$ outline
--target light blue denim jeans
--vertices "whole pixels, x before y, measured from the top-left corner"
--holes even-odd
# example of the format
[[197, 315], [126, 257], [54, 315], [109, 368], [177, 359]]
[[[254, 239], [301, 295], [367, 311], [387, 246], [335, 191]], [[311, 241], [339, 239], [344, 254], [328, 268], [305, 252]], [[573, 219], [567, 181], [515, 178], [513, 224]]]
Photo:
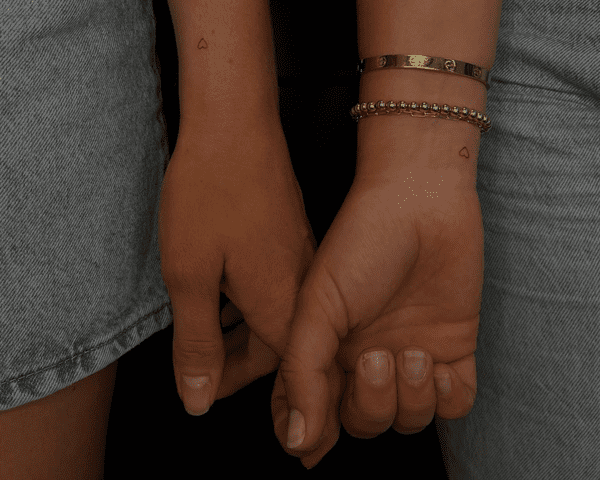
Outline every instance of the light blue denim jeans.
[[2, 0], [0, 19], [0, 410], [7, 410], [47, 396], [101, 370], [172, 322], [169, 296], [161, 278], [157, 230], [158, 207], [162, 182], [169, 156], [168, 141], [162, 110], [160, 79], [155, 60], [155, 20], [151, 0], [62, 0], [42, 1]]
[[448, 476], [453, 480], [567, 480], [600, 479], [600, 382], [598, 378], [600, 357], [600, 6], [599, 0], [504, 0], [492, 83], [486, 109], [492, 121], [492, 129], [481, 137], [477, 186], [483, 216], [485, 264], [483, 294], [476, 356], [478, 389], [474, 407], [466, 417], [454, 420], [435, 420]]

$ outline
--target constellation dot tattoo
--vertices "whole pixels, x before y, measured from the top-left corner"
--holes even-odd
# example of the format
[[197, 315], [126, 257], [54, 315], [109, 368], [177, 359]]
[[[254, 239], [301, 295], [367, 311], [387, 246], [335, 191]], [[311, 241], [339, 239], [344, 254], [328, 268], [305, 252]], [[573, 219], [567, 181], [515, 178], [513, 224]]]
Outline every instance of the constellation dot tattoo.
[[[436, 191], [431, 191], [425, 190], [426, 196], [428, 198], [438, 198], [440, 197], [436, 194], [440, 193]], [[416, 197], [417, 197], [417, 194], [413, 192], [412, 195]], [[403, 200], [403, 201], [407, 201], [408, 197]], [[411, 190], [412, 190], [411, 186], [407, 187]], [[441, 182], [437, 185], [441, 186]], [[414, 182], [414, 178], [413, 180], [411, 176], [412, 181]], [[406, 183], [406, 180], [402, 181]], [[440, 181], [443, 182], [443, 179]], [[400, 194], [397, 195], [400, 196]], [[397, 204], [400, 205], [400, 203]], [[410, 171], [409, 174], [411, 173]]]

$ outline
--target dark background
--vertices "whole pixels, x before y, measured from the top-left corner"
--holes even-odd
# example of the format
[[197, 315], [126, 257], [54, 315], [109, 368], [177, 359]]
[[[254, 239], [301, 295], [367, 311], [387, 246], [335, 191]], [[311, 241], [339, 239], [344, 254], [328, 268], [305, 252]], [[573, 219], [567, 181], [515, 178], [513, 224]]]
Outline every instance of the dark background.
[[[107, 438], [105, 479], [109, 480], [131, 478], [202, 478], [206, 476], [264, 473], [268, 475], [309, 475], [350, 474], [355, 477], [364, 473], [391, 473], [401, 478], [405, 475], [418, 475], [432, 479], [447, 479], [434, 422], [419, 434], [404, 436], [391, 429], [374, 439], [364, 440], [350, 437], [341, 425], [339, 442], [310, 473], [303, 467], [299, 459], [286, 454], [273, 433], [270, 400], [276, 372], [259, 379], [230, 397], [216, 401], [206, 415], [194, 418], [186, 413], [177, 393], [172, 364], [173, 325], [169, 325], [120, 358]], [[281, 119], [295, 172], [303, 192], [306, 210], [318, 243], [322, 241], [349, 191], [355, 173], [357, 124], [350, 116], [350, 109], [358, 100], [359, 78], [356, 69], [358, 59], [356, 6], [354, 1], [336, 3], [335, 15], [329, 14], [316, 2], [295, 2], [287, 0], [272, 1], [270, 5], [277, 59]], [[171, 154], [175, 148], [179, 124], [178, 75], [176, 43], [167, 0], [154, 0], [157, 29], [156, 49], [161, 68], [162, 91]], [[221, 294], [221, 309], [227, 298]]]

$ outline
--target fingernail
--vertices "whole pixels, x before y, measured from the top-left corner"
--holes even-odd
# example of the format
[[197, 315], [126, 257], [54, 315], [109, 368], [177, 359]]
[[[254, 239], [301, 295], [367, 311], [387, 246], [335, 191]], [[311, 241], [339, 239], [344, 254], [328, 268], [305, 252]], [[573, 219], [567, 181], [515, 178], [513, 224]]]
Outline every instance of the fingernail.
[[434, 375], [435, 383], [439, 393], [442, 395], [448, 395], [451, 390], [451, 379], [449, 373], [443, 373]]
[[406, 374], [408, 378], [414, 381], [419, 381], [423, 379], [425, 375], [426, 368], [425, 367], [425, 353], [420, 351], [404, 351], [404, 369]]
[[363, 355], [363, 364], [367, 380], [368, 379], [373, 385], [381, 385], [389, 378], [389, 361], [386, 352], [382, 351], [373, 351], [375, 352], [370, 352]]
[[287, 447], [291, 449], [296, 448], [301, 445], [304, 440], [305, 434], [305, 421], [303, 416], [297, 409], [292, 409], [290, 413], [288, 432], [288, 436]]
[[210, 399], [210, 386], [209, 377], [207, 376], [194, 377], [182, 376], [184, 383], [183, 393], [184, 401], [184, 406], [188, 414], [195, 416], [201, 416], [208, 412]]

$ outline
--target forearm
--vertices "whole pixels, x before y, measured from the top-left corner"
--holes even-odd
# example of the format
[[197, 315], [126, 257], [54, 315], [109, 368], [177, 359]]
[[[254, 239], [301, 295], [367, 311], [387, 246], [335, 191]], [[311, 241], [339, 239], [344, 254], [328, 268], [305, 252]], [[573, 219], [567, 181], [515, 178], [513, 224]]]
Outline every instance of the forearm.
[[[357, 0], [358, 46], [361, 59], [388, 54], [418, 54], [449, 58], [481, 66], [489, 70], [494, 64], [501, 10], [501, 0]], [[466, 122], [427, 118], [414, 118], [409, 115], [397, 115], [362, 118], [358, 128], [359, 147], [392, 142], [400, 147], [404, 158], [428, 151], [432, 161], [448, 161], [448, 151], [457, 162], [472, 163], [478, 154], [480, 133], [477, 127]], [[398, 100], [445, 104], [473, 109], [485, 114], [487, 90], [481, 82], [461, 76], [425, 70], [405, 69], [364, 72], [360, 80], [359, 102]], [[395, 161], [389, 155], [398, 157], [399, 153], [387, 148], [388, 158], [372, 155], [368, 157], [383, 162]], [[465, 160], [463, 147], [467, 149], [471, 162]], [[428, 141], [426, 148], [421, 141]]]
[[280, 125], [276, 65], [268, 0], [168, 0], [176, 37], [179, 65], [180, 137], [209, 135], [213, 137], [217, 136], [222, 140], [234, 138], [230, 134], [245, 129], [269, 128]]

